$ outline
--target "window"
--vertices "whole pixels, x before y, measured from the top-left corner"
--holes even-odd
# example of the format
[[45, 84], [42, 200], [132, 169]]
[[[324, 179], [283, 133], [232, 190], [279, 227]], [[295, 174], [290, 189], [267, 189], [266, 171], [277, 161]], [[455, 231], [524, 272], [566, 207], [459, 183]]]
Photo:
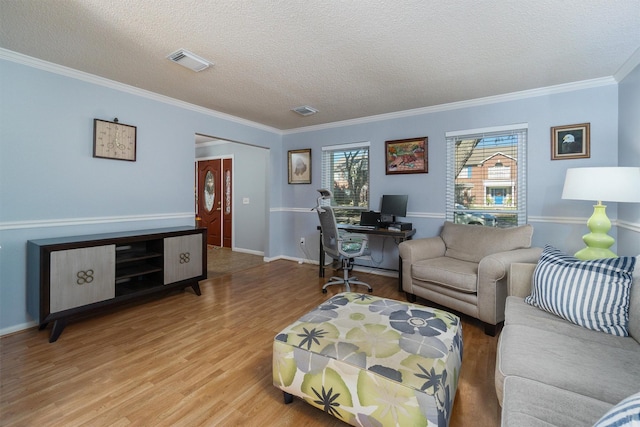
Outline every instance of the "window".
[[358, 143], [323, 147], [322, 162], [322, 187], [332, 190], [333, 196], [330, 203], [334, 208], [337, 222], [354, 224], [359, 222], [361, 212], [369, 209], [369, 142]]
[[526, 224], [526, 155], [527, 123], [516, 125], [446, 133], [447, 153], [447, 198], [446, 219], [458, 223], [503, 227], [510, 227]]

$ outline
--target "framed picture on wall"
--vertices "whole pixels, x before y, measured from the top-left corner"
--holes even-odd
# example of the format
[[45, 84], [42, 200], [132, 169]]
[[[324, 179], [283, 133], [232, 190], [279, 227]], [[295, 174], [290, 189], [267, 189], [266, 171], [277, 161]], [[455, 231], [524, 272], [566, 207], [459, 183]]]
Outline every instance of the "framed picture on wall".
[[551, 160], [571, 159], [586, 158], [590, 158], [590, 123], [584, 123], [580, 124], [570, 125], [551, 127]]
[[288, 151], [288, 184], [311, 184], [311, 149], [302, 149], [300, 150], [292, 150]]
[[385, 151], [386, 175], [397, 174], [422, 173], [428, 173], [428, 137], [420, 137], [407, 139], [385, 141]]

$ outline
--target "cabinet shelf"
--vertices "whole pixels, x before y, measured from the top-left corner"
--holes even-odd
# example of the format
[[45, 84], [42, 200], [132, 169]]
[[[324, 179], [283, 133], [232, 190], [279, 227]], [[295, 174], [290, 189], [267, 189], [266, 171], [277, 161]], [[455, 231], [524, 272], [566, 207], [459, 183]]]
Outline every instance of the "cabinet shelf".
[[157, 258], [161, 258], [163, 254], [155, 252], [149, 252], [142, 250], [128, 250], [130, 251], [117, 252], [116, 259], [116, 264], [122, 264], [139, 261]]
[[162, 267], [149, 264], [138, 264], [116, 269], [116, 281], [128, 278], [132, 278], [149, 274], [163, 271]]
[[147, 293], [152, 291], [156, 288], [163, 285], [155, 281], [149, 280], [142, 280], [130, 281], [122, 283], [116, 285], [116, 297], [119, 297], [127, 295], [137, 294], [142, 292]]

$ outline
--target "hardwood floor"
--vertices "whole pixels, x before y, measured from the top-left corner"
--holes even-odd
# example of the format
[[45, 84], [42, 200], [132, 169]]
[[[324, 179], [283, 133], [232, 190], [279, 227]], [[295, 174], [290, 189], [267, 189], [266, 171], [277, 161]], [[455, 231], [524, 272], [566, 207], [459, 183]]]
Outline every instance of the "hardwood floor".
[[[330, 296], [343, 291], [340, 287], [331, 287], [327, 295], [319, 292], [325, 280], [317, 277], [317, 266], [281, 260], [201, 281], [202, 296], [198, 297], [189, 289], [70, 323], [56, 343], [48, 343], [49, 331], [27, 330], [0, 338], [0, 426], [126, 426], [130, 425], [175, 426], [343, 426], [342, 422], [297, 399], [285, 406], [281, 392], [272, 385], [271, 374], [272, 341], [276, 333]], [[450, 426], [498, 426], [500, 417], [493, 381], [497, 338], [484, 335], [481, 323], [463, 316], [463, 363]], [[397, 279], [360, 273], [359, 278], [373, 285], [375, 295], [404, 300], [404, 295], [397, 290]]]

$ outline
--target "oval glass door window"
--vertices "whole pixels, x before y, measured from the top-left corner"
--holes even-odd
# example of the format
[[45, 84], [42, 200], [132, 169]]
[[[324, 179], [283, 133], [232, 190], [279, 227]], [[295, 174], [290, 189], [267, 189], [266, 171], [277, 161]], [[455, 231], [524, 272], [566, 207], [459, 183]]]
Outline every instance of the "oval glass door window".
[[205, 208], [208, 212], [212, 211], [214, 206], [215, 192], [215, 185], [213, 173], [211, 171], [207, 171], [205, 178], [204, 189], [204, 204]]

